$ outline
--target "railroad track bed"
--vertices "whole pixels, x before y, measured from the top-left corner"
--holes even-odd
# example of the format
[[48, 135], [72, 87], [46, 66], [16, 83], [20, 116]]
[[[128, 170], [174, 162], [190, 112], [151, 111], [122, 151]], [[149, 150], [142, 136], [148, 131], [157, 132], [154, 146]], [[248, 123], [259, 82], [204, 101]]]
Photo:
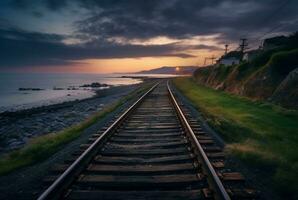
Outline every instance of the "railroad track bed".
[[[153, 88], [117, 119], [108, 126], [104, 128], [90, 138], [87, 144], [82, 144], [79, 151], [74, 153], [74, 157], [68, 160], [63, 164], [59, 164], [53, 168], [50, 175], [46, 178], [47, 188], [38, 199], [253, 199], [257, 197], [257, 193], [246, 185], [244, 177], [239, 173], [224, 168], [224, 155], [221, 149], [208, 134], [204, 132], [197, 120], [193, 118], [187, 108], [182, 106], [182, 111], [192, 130], [187, 127], [172, 95], [168, 90], [167, 82], [163, 82]], [[211, 163], [216, 179], [212, 175], [206, 167], [205, 162], [202, 158], [194, 140], [197, 140]], [[196, 139], [192, 138], [190, 132], [195, 135]], [[217, 184], [224, 184], [221, 189]], [[219, 183], [215, 182], [218, 178]]]
[[[253, 189], [249, 182], [247, 183], [244, 176], [239, 172], [230, 169], [225, 167], [225, 156], [222, 145], [218, 144], [214, 138], [207, 132], [203, 129], [199, 120], [193, 115], [188, 106], [186, 106], [182, 100], [178, 97], [176, 97], [177, 102], [182, 111], [187, 119], [198, 140], [202, 146], [208, 158], [216, 171], [218, 176], [222, 181], [226, 190], [232, 199], [256, 199], [260, 196], [260, 192]], [[207, 193], [212, 193], [209, 188]]]

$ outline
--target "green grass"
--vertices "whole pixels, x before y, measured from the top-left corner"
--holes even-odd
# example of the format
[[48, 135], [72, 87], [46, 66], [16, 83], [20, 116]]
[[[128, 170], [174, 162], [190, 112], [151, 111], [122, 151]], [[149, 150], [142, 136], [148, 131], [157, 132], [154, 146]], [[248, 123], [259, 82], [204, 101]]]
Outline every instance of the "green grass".
[[216, 68], [213, 69], [217, 71], [215, 73], [216, 75], [215, 80], [216, 78], [216, 80], [221, 82], [225, 80], [230, 73], [231, 71], [234, 67], [232, 64], [232, 66], [228, 66], [222, 65]]
[[0, 175], [3, 175], [25, 166], [31, 165], [40, 161], [44, 160], [49, 157], [60, 149], [66, 144], [71, 141], [79, 137], [83, 131], [105, 117], [106, 115], [115, 110], [122, 105], [127, 101], [133, 98], [137, 95], [142, 93], [146, 90], [148, 90], [151, 85], [149, 84], [139, 89], [134, 91], [112, 104], [106, 107], [102, 110], [96, 113], [80, 123], [63, 130], [56, 133], [52, 133], [34, 138], [23, 148], [12, 152], [0, 158]]
[[266, 178], [270, 177], [270, 181], [274, 189], [281, 194], [287, 194], [288, 199], [294, 198], [298, 198], [298, 112], [293, 110], [288, 110], [271, 104], [258, 101], [252, 101], [246, 98], [233, 95], [223, 92], [214, 90], [197, 84], [190, 78], [177, 78], [173, 81], [176, 86], [202, 113], [207, 120], [209, 124], [221, 134], [227, 143], [226, 149], [228, 153], [236, 156], [248, 164], [259, 169], [264, 174], [266, 174]]
[[297, 68], [298, 62], [298, 58], [297, 60], [298, 54], [298, 49], [293, 49], [295, 50], [286, 51], [282, 51], [277, 53], [272, 56], [268, 64], [273, 66], [272, 67], [273, 73], [276, 75], [281, 76], [284, 78], [289, 73], [296, 68]]

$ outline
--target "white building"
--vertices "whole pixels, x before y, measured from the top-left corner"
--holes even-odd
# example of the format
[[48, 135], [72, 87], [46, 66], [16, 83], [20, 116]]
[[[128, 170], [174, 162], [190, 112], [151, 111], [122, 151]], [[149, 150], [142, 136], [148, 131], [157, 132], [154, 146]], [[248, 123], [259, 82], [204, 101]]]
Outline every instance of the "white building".
[[225, 65], [228, 66], [238, 64], [240, 63], [239, 59], [235, 57], [230, 57], [226, 58], [223, 58], [219, 60], [219, 64]]
[[258, 49], [257, 50], [253, 50], [249, 51], [244, 54], [243, 59], [245, 61], [250, 61], [256, 58], [262, 51], [263, 50]]

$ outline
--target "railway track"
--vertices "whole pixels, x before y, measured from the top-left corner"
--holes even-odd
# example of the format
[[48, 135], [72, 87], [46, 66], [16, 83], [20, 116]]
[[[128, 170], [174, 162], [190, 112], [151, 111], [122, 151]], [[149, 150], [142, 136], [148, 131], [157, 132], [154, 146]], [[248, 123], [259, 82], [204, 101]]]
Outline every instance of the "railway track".
[[255, 190], [247, 189], [243, 176], [236, 172], [230, 172], [224, 168], [224, 156], [221, 150], [209, 135], [201, 129], [200, 125], [180, 102], [176, 100], [169, 86], [165, 81], [154, 86], [120, 116], [101, 134], [95, 134], [90, 138], [89, 143], [81, 146], [81, 150], [77, 154], [77, 158], [70, 162], [56, 166], [53, 170], [52, 175], [47, 178], [47, 182], [52, 184], [39, 196], [38, 200], [51, 199], [253, 199], [257, 196]]

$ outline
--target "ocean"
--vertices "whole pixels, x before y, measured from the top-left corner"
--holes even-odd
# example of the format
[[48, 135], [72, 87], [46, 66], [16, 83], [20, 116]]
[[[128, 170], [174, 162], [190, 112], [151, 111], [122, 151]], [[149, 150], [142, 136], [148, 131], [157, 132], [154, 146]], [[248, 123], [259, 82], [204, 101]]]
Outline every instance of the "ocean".
[[96, 94], [93, 89], [88, 87], [79, 87], [85, 84], [90, 84], [94, 82], [116, 86], [119, 85], [139, 84], [142, 80], [133, 78], [121, 78], [121, 76], [129, 76], [126, 74], [100, 74], [56, 73], [0, 73], [0, 112], [7, 111], [12, 111], [47, 105], [55, 104], [67, 101], [92, 97]]

